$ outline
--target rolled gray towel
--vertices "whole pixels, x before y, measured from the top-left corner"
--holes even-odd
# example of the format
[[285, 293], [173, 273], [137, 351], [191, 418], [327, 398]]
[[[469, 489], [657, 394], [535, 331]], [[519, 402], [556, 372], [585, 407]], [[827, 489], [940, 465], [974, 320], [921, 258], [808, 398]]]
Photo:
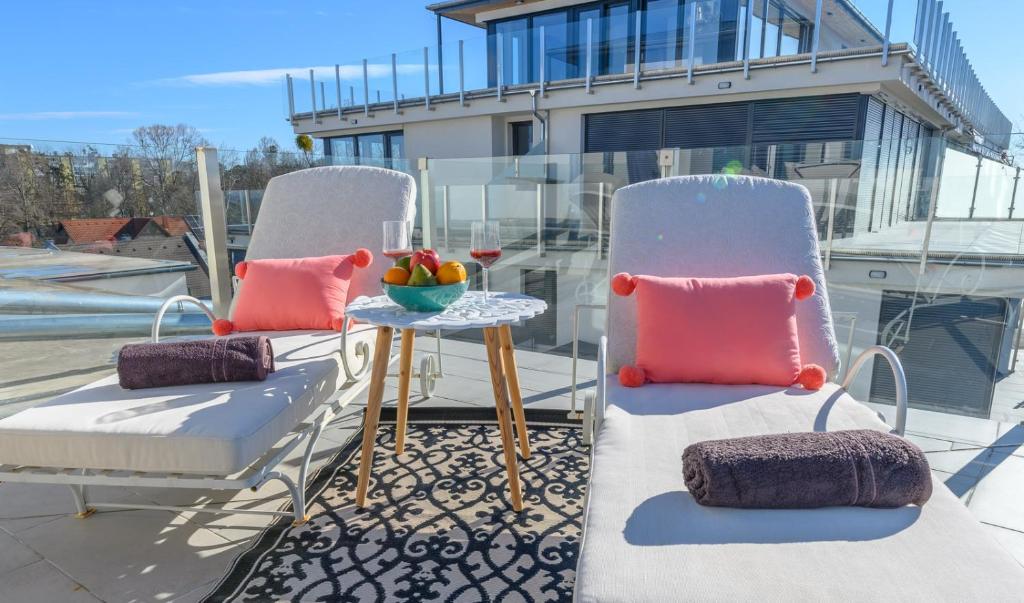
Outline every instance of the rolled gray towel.
[[125, 345], [119, 352], [117, 369], [121, 388], [135, 389], [233, 381], [265, 380], [268, 373], [275, 371], [273, 351], [270, 340], [265, 336], [236, 336], [210, 339]]
[[809, 508], [831, 506], [897, 507], [909, 504], [923, 505], [931, 496], [932, 484], [929, 466], [925, 455], [916, 445], [901, 437], [872, 430], [778, 434], [699, 442], [687, 447], [682, 455], [684, 480], [691, 494], [700, 505], [748, 508]]

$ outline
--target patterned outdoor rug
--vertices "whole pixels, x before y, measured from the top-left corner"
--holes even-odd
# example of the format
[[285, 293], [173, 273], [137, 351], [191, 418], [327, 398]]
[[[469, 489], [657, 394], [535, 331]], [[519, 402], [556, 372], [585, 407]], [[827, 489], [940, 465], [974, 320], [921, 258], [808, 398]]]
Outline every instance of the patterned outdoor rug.
[[311, 522], [295, 529], [283, 518], [269, 528], [236, 560], [228, 574], [206, 600], [381, 601], [568, 601], [572, 597], [589, 463], [588, 449], [582, 446], [580, 424], [567, 422], [564, 411], [527, 410], [532, 458], [520, 461], [525, 510], [517, 515], [511, 508], [494, 409], [412, 409], [404, 455], [394, 455], [394, 409], [384, 409], [378, 438], [367, 508], [361, 511], [354, 504], [361, 429], [313, 479], [309, 491]]

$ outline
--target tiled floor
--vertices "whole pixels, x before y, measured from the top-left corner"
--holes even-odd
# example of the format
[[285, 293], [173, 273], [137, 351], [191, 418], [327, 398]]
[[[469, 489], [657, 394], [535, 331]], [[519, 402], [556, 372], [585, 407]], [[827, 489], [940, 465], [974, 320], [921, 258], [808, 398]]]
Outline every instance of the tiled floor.
[[[85, 520], [71, 518], [72, 502], [66, 487], [0, 483], [0, 601], [196, 601], [209, 591], [235, 558], [269, 521], [262, 517], [243, 515], [217, 515], [160, 511], [106, 511]], [[911, 438], [926, 451], [936, 476], [961, 498], [1001, 544], [1024, 564], [1024, 427], [1013, 423], [948, 421], [948, 414], [937, 418], [912, 412], [908, 422]], [[414, 383], [413, 405], [493, 406], [483, 349], [479, 344], [445, 341], [445, 373], [432, 400], [422, 400]], [[220, 493], [174, 490], [93, 488], [88, 495], [96, 500], [172, 505], [227, 502], [255, 509], [274, 509], [283, 504], [279, 482], [271, 482], [258, 492]], [[529, 408], [570, 408], [570, 358], [521, 351], [518, 356], [524, 399]], [[320, 441], [314, 463], [325, 460], [356, 431], [364, 399], [360, 398], [333, 422]], [[581, 362], [579, 379], [583, 388], [593, 385], [594, 363]], [[385, 403], [394, 403], [395, 388], [387, 387]], [[416, 347], [427, 352], [432, 341], [420, 340]], [[299, 451], [286, 464], [293, 473]], [[952, 428], [962, 430], [959, 438], [948, 435]]]

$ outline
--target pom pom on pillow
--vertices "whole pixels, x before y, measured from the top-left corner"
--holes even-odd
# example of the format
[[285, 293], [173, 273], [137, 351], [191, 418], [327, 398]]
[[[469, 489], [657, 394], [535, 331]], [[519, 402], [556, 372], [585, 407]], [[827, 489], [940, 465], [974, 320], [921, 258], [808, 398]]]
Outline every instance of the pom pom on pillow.
[[234, 271], [236, 276], [240, 279], [244, 280], [248, 267], [247, 262], [241, 261], [236, 264]]
[[797, 279], [794, 292], [794, 297], [798, 300], [804, 300], [809, 298], [815, 293], [815, 285], [812, 279], [806, 275], [802, 275]]
[[636, 287], [637, 283], [637, 278], [627, 273], [623, 272], [614, 275], [611, 281], [611, 288], [616, 295], [623, 296], [628, 296], [632, 294]]
[[367, 248], [359, 248], [353, 255], [353, 263], [358, 268], [365, 268], [371, 265], [373, 261], [373, 254]]
[[234, 329], [234, 325], [230, 320], [222, 319], [216, 319], [212, 325], [212, 332], [218, 336], [223, 336], [231, 334]]
[[626, 387], [641, 387], [646, 381], [646, 375], [644, 369], [634, 366], [626, 365], [620, 368], [618, 375], [620, 384]]
[[798, 376], [797, 381], [805, 390], [814, 391], [820, 390], [827, 380], [827, 374], [823, 367], [813, 364], [808, 364], [802, 368]]

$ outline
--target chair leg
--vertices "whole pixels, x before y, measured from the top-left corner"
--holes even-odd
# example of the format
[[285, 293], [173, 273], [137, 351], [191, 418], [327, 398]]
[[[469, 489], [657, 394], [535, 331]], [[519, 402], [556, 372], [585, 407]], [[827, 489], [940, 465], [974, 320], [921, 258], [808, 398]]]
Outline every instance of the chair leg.
[[396, 455], [404, 452], [407, 423], [410, 386], [412, 371], [414, 349], [415, 329], [403, 329], [401, 333], [400, 357], [397, 408], [396, 443]]
[[495, 399], [504, 456], [511, 494], [512, 507], [517, 512], [522, 511], [523, 505], [513, 430], [511, 413], [507, 397], [506, 382], [501, 357], [501, 350], [499, 341], [498, 328], [493, 327], [483, 329], [493, 390]]
[[373, 458], [374, 448], [386, 376], [389, 362], [393, 333], [393, 329], [389, 327], [379, 327], [377, 335], [365, 419], [356, 497], [357, 506], [363, 508], [365, 504]]
[[527, 460], [530, 456], [530, 448], [518, 375], [510, 327], [504, 324], [499, 330], [499, 336], [503, 366], [509, 393], [511, 398], [512, 410], [522, 455]]
[[[95, 513], [96, 509], [87, 506], [85, 494], [85, 485], [70, 485], [75, 506], [76, 511], [75, 518], [80, 519], [84, 519], [89, 517]], [[82, 470], [83, 476], [86, 470]]]

